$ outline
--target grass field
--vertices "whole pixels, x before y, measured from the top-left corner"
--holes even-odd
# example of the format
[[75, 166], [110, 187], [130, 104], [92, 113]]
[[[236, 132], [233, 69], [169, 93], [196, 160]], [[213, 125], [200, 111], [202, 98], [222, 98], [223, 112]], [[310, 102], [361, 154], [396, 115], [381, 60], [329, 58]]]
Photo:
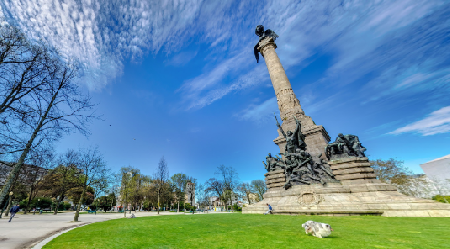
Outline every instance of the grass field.
[[[234, 214], [183, 215], [150, 217], [131, 219], [119, 219], [87, 225], [73, 230], [58, 237], [43, 248], [171, 248], [335, 248], [450, 248], [450, 218], [398, 218], [363, 216], [339, 217], [313, 216], [293, 216]], [[306, 220], [311, 220], [329, 223], [334, 230], [330, 237], [321, 239], [305, 234], [301, 226]]]

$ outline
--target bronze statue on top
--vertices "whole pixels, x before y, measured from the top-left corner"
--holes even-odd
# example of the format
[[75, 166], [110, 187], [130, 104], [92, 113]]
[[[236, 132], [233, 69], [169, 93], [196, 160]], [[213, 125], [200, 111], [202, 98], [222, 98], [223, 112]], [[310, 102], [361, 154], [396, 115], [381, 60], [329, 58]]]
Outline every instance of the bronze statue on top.
[[350, 134], [344, 135], [340, 132], [334, 143], [328, 144], [326, 148], [326, 155], [329, 160], [352, 157], [365, 157], [365, 154], [366, 148], [362, 146], [359, 140], [358, 136], [352, 135]]
[[254, 48], [254, 54], [258, 64], [259, 62], [259, 43], [260, 42], [265, 38], [268, 37], [272, 37], [274, 41], [275, 41], [277, 37], [279, 37], [275, 32], [269, 29], [264, 31], [264, 26], [262, 25], [258, 25], [256, 28], [255, 33], [258, 37], [259, 35], [259, 41]]

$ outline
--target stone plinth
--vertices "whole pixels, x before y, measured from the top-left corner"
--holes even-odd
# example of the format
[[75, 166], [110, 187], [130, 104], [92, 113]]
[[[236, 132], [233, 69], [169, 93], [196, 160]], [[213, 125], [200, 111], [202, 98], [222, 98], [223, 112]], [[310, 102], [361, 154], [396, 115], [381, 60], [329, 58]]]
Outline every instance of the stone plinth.
[[346, 158], [335, 160], [330, 160], [328, 163], [330, 166], [336, 179], [341, 181], [342, 185], [360, 184], [365, 183], [380, 183], [380, 181], [376, 180], [376, 176], [374, 172], [373, 168], [370, 167], [370, 163], [368, 158], [362, 158], [352, 157], [350, 158]]
[[337, 183], [330, 183], [326, 186], [318, 185], [296, 185], [287, 190], [278, 188], [270, 189], [264, 194], [264, 200], [252, 205], [243, 208], [243, 213], [257, 213], [261, 214], [267, 211], [266, 203], [269, 203], [273, 208], [273, 214], [290, 215], [314, 215], [337, 216], [370, 215], [393, 217], [450, 217], [450, 204], [439, 203], [435, 201], [422, 199], [403, 195], [396, 191], [395, 186], [383, 183], [368, 183], [344, 185]]
[[277, 170], [269, 172], [265, 174], [265, 181], [268, 189], [280, 188], [284, 187], [285, 183], [286, 183], [285, 172], [283, 169], [281, 170]]

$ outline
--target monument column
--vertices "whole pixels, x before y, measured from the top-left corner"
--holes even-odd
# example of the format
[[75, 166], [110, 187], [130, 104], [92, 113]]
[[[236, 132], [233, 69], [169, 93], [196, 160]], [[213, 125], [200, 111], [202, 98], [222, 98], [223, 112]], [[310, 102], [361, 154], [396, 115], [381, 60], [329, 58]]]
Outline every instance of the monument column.
[[[280, 111], [280, 116], [283, 122], [282, 127], [284, 131], [293, 130], [295, 129], [295, 122], [294, 115], [301, 123], [302, 132], [305, 136], [305, 142], [307, 145], [307, 152], [314, 156], [324, 152], [324, 150], [330, 140], [330, 138], [326, 130], [321, 125], [319, 126], [315, 124], [311, 117], [305, 115], [305, 114], [301, 107], [300, 102], [293, 91], [289, 80], [286, 75], [285, 71], [275, 50], [277, 47], [272, 37], [266, 37], [259, 42], [259, 51], [264, 58], [267, 67], [269, 72], [271, 81], [274, 88], [278, 106]], [[280, 147], [280, 152], [284, 154], [285, 144], [286, 142], [280, 131], [278, 130], [280, 136], [273, 141]]]

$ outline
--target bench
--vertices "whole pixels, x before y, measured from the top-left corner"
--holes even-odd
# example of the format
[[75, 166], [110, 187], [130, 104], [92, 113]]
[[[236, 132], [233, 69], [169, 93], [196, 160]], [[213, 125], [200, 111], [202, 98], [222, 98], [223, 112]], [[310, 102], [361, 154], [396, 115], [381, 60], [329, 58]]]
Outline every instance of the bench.
[[88, 210], [88, 214], [91, 213], [95, 213], [97, 211]]

